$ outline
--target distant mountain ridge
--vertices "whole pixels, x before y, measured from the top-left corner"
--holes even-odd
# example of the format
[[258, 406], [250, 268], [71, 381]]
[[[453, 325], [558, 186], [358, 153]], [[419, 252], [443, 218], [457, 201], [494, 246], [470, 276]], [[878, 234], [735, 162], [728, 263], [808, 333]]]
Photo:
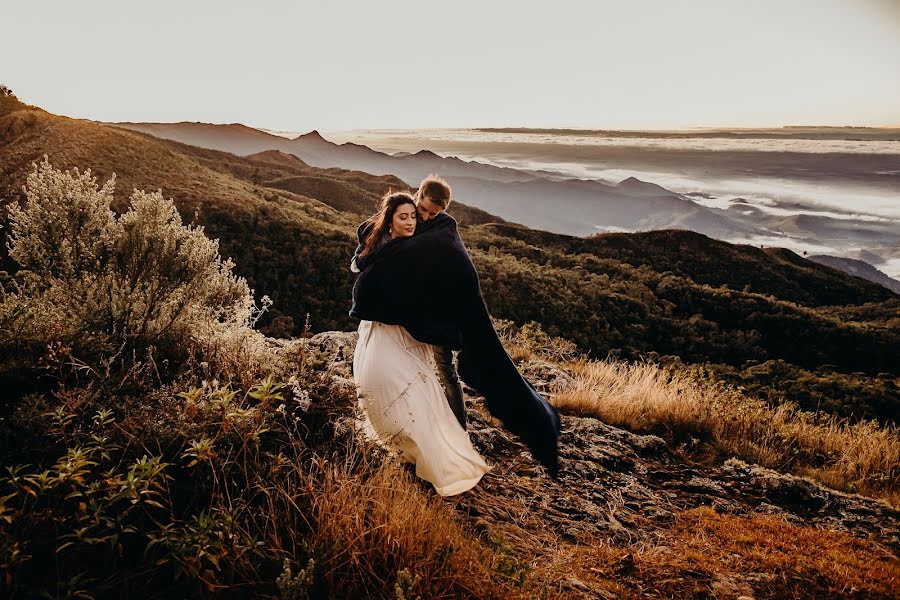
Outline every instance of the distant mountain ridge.
[[900, 294], [900, 281], [890, 277], [869, 263], [864, 260], [826, 255], [811, 255], [806, 257], [809, 260], [827, 266], [881, 285], [894, 292]]
[[413, 187], [428, 173], [438, 173], [451, 180], [455, 196], [465, 203], [482, 209], [508, 220], [545, 230], [574, 235], [588, 235], [610, 228], [630, 230], [649, 230], [667, 228], [686, 228], [715, 237], [723, 238], [748, 235], [749, 231], [745, 225], [717, 210], [708, 208], [655, 184], [629, 180], [613, 185], [591, 180], [566, 179], [438, 155], [429, 150], [391, 155], [349, 142], [340, 144], [331, 143], [315, 131], [289, 139], [239, 125], [213, 125], [201, 123], [109, 123], [117, 126], [192, 145], [224, 151], [245, 156], [272, 149], [295, 155], [311, 166], [322, 168], [336, 167], [376, 174], [393, 174]]
[[557, 128], [535, 128], [519, 127], [497, 128], [476, 128], [475, 131], [499, 133], [549, 134], [556, 135], [582, 135], [630, 138], [717, 138], [782, 139], [787, 138], [817, 140], [836, 140], [863, 139], [875, 141], [900, 141], [900, 127], [813, 126], [798, 125], [775, 128], [701, 128], [686, 130], [621, 130]]

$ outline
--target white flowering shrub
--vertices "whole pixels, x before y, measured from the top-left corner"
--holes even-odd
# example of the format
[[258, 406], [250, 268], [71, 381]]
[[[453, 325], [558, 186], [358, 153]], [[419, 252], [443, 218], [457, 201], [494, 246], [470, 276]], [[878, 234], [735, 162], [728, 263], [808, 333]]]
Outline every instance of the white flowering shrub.
[[46, 159], [28, 175], [24, 206], [12, 205], [9, 210], [9, 255], [20, 267], [14, 286], [0, 302], [0, 335], [7, 354], [13, 346], [42, 347], [53, 341], [70, 346], [76, 354], [156, 347], [165, 352], [182, 352], [197, 341], [207, 345], [214, 336], [239, 333], [243, 337], [255, 315], [255, 305], [246, 281], [232, 273], [233, 263], [220, 257], [218, 241], [205, 237], [203, 228], [184, 224], [172, 201], [158, 193], [134, 192], [128, 211], [117, 218], [110, 208], [115, 186], [114, 176], [100, 188], [89, 170], [65, 172], [53, 168]]
[[10, 257], [17, 262], [30, 285], [49, 288], [55, 280], [74, 281], [79, 275], [87, 272], [98, 273], [107, 259], [116, 223], [115, 216], [110, 207], [115, 185], [114, 176], [101, 188], [97, 188], [96, 181], [88, 172], [81, 174], [76, 170], [71, 173], [54, 170], [46, 159], [28, 177], [25, 188], [26, 204], [24, 208], [14, 203], [9, 207], [10, 233], [9, 237]]

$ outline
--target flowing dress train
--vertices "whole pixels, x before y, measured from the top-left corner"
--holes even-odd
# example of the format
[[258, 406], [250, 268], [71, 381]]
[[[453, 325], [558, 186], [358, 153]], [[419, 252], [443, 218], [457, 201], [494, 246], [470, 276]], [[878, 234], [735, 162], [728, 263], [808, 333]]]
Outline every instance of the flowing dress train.
[[353, 370], [367, 433], [388, 447], [397, 451], [403, 459], [414, 464], [417, 476], [431, 483], [440, 496], [451, 496], [473, 488], [490, 468], [474, 447], [449, 406], [433, 367], [433, 349], [431, 345], [417, 341], [403, 327], [374, 321], [362, 320], [359, 326], [359, 337], [353, 361]]

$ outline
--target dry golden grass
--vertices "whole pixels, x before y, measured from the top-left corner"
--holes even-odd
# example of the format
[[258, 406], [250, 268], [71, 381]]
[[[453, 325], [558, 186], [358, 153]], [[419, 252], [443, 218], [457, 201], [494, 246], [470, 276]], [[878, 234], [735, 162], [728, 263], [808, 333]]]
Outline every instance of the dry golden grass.
[[[745, 594], [757, 597], [800, 598], [835, 598], [842, 597], [891, 598], [900, 583], [900, 564], [895, 556], [876, 543], [847, 534], [792, 524], [770, 515], [743, 517], [718, 513], [706, 507], [677, 513], [671, 527], [655, 532], [654, 541], [620, 546], [600, 542], [590, 545], [520, 543], [515, 523], [492, 523], [485, 538], [467, 529], [457, 513], [404, 468], [355, 446], [347, 455], [290, 466], [291, 476], [271, 482], [281, 500], [271, 515], [273, 536], [283, 539], [286, 531], [303, 532], [303, 543], [318, 550], [318, 581], [331, 597], [390, 597], [401, 569], [419, 577], [412, 594], [427, 598], [566, 598], [581, 585], [621, 598], [664, 597], [672, 598], [729, 597]], [[499, 540], [492, 536], [497, 526], [503, 531]]]
[[868, 421], [851, 423], [832, 417], [803, 412], [789, 405], [771, 407], [760, 401], [746, 397], [732, 388], [694, 377], [672, 368], [666, 369], [650, 364], [609, 361], [580, 361], [566, 365], [566, 370], [574, 376], [577, 385], [554, 394], [553, 405], [564, 411], [595, 416], [607, 423], [633, 431], [656, 433], [678, 444], [700, 440], [699, 450], [712, 448], [719, 456], [733, 456], [771, 468], [809, 477], [835, 489], [870, 494], [884, 499], [895, 506], [900, 506], [900, 431]]
[[843, 533], [793, 525], [773, 516], [742, 517], [718, 513], [705, 507], [679, 513], [671, 529], [662, 533], [659, 542], [628, 547], [616, 547], [600, 544], [593, 546], [570, 546], [542, 564], [539, 575], [558, 574], [564, 569], [595, 589], [604, 589], [620, 598], [657, 597], [678, 598], [750, 596], [772, 598], [895, 598], [900, 585], [900, 561], [878, 544]]
[[365, 476], [346, 461], [332, 465], [319, 463], [313, 468], [321, 474], [315, 494], [310, 496], [315, 523], [311, 537], [314, 547], [334, 549], [322, 567], [326, 579], [333, 578], [330, 590], [339, 594], [351, 573], [357, 586], [370, 593], [392, 588], [397, 572], [403, 568], [420, 576], [430, 598], [464, 595], [502, 597], [502, 589], [492, 590], [486, 550], [456, 522], [436, 498], [426, 496], [401, 468], [390, 462], [383, 463]]
[[[317, 458], [305, 464], [290, 466], [289, 472], [266, 484], [270, 500], [267, 519], [271, 533], [270, 544], [293, 556], [297, 547], [309, 547], [318, 556], [317, 579], [331, 597], [381, 597], [388, 591], [393, 591], [399, 572], [405, 570], [419, 579], [411, 592], [424, 598], [508, 598], [537, 596], [536, 583], [529, 581], [526, 586], [507, 577], [499, 567], [510, 558], [488, 545], [461, 524], [455, 512], [404, 467], [395, 462], [373, 455], [371, 450], [351, 442], [351, 447], [330, 460]], [[291, 531], [302, 532], [302, 539], [285, 539], [285, 533]]]

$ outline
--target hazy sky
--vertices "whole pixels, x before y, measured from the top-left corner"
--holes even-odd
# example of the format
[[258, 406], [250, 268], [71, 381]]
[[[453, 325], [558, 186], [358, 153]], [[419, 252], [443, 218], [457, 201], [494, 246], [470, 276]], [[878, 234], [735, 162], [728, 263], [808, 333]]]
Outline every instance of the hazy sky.
[[900, 0], [639, 0], [531, 3], [484, 0], [437, 3], [422, 1], [313, 2], [158, 0], [154, 2], [3, 0], [0, 11], [4, 25], [0, 43], [0, 79], [23, 100], [59, 114], [100, 120], [241, 122], [253, 126], [288, 130], [494, 126], [636, 128], [672, 128], [706, 126], [778, 126], [788, 124], [900, 125]]

